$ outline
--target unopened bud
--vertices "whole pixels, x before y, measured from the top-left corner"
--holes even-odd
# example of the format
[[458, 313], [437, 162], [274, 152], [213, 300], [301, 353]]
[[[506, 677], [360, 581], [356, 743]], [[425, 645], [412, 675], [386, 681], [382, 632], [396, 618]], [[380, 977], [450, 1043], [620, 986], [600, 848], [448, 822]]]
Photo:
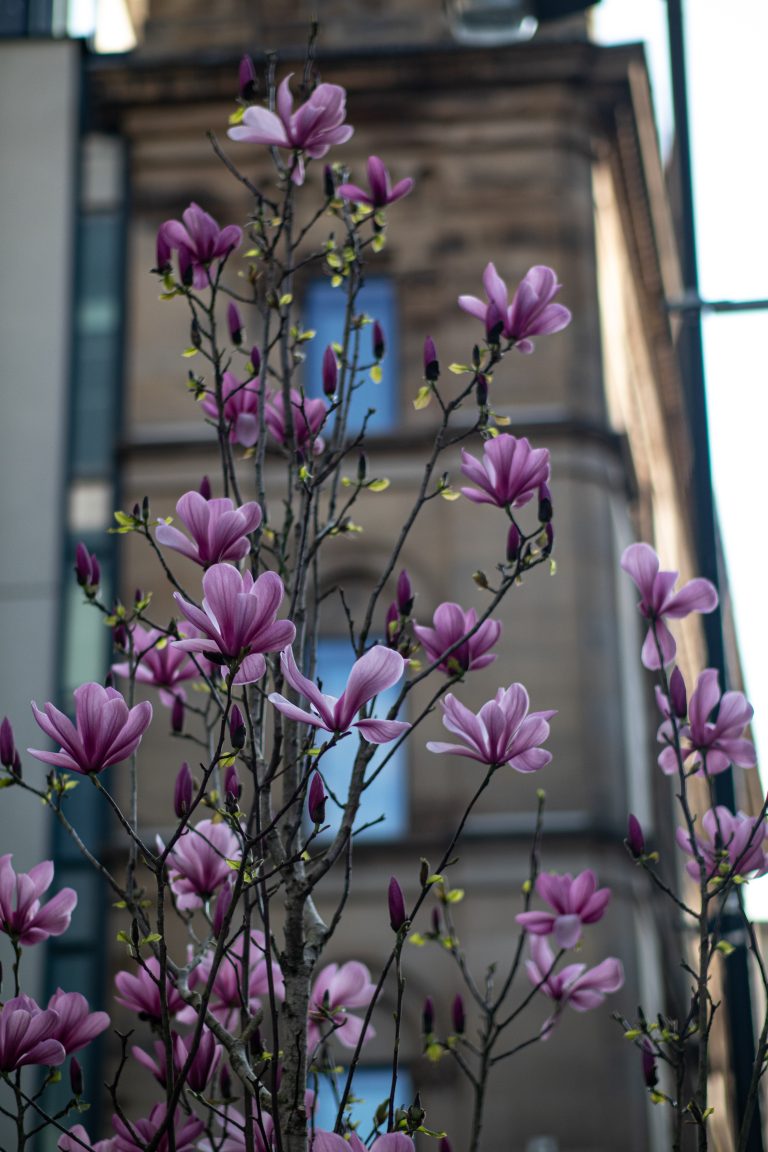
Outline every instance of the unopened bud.
[[453, 1031], [458, 1035], [462, 1035], [465, 1031], [466, 1021], [464, 1005], [461, 995], [457, 994], [453, 1001], [451, 1014], [452, 1018]]
[[430, 868], [428, 860], [422, 857], [420, 860], [419, 875], [419, 881], [420, 887], [424, 888], [426, 886], [430, 873]]
[[475, 344], [472, 351], [472, 365], [476, 370], [479, 369], [481, 361], [481, 353], [479, 345]]
[[199, 349], [202, 344], [202, 335], [199, 323], [196, 317], [193, 317], [190, 326], [190, 341], [193, 347]]
[[246, 726], [239, 706], [236, 703], [231, 710], [229, 722], [230, 737], [233, 747], [238, 750], [243, 748], [245, 744], [247, 733]]
[[438, 1148], [438, 1152], [452, 1152], [452, 1145], [447, 1137], [441, 1137]]
[[672, 713], [679, 719], [685, 719], [687, 715], [687, 694], [684, 679], [678, 667], [675, 667], [671, 674], [669, 682], [669, 700]]
[[644, 1037], [641, 1050], [642, 1054], [642, 1069], [644, 1081], [647, 1088], [652, 1089], [656, 1086], [658, 1079], [655, 1055], [650, 1041]]
[[185, 711], [185, 707], [183, 699], [177, 695], [174, 699], [171, 709], [171, 729], [173, 733], [178, 734], [182, 733], [184, 727]]
[[261, 365], [261, 354], [258, 346], [253, 345], [250, 355], [251, 372], [251, 376], [255, 377], [259, 376]]
[[357, 478], [360, 483], [365, 481], [367, 473], [367, 459], [365, 453], [361, 452], [358, 457], [357, 472]]
[[250, 55], [246, 54], [241, 58], [238, 71], [239, 96], [241, 100], [248, 102], [254, 101], [258, 93], [258, 79], [254, 63]]
[[385, 355], [386, 345], [384, 333], [381, 325], [378, 321], [374, 321], [372, 331], [372, 345], [374, 360], [381, 361]]
[[431, 1036], [434, 1031], [434, 1002], [430, 996], [425, 998], [422, 1010], [422, 1031], [425, 1036]]
[[435, 343], [430, 335], [424, 340], [424, 350], [423, 354], [424, 362], [424, 377], [430, 383], [434, 383], [439, 379], [440, 373], [440, 368]]
[[482, 408], [487, 407], [488, 401], [488, 381], [487, 376], [483, 373], [478, 373], [476, 377], [476, 398], [478, 406]]
[[187, 762], [183, 762], [177, 774], [174, 789], [174, 810], [177, 817], [181, 820], [188, 815], [191, 809], [193, 793], [193, 781], [190, 767]]
[[329, 344], [324, 351], [322, 362], [322, 385], [324, 394], [328, 397], [333, 396], [336, 391], [338, 378], [338, 366], [335, 352]]
[[511, 523], [507, 537], [506, 556], [508, 563], [515, 564], [520, 554], [521, 536], [516, 524]]
[[397, 649], [400, 640], [401, 630], [399, 626], [400, 614], [396, 603], [392, 602], [387, 610], [385, 621], [385, 639], [388, 647]]
[[234, 301], [230, 301], [227, 308], [227, 324], [230, 337], [233, 344], [238, 347], [242, 344], [243, 338], [243, 325], [239, 310]]
[[538, 514], [540, 522], [547, 523], [552, 520], [553, 508], [551, 492], [547, 483], [543, 482], [539, 487], [538, 496]]
[[320, 773], [316, 771], [312, 775], [309, 786], [308, 795], [308, 811], [310, 819], [316, 827], [322, 824], [325, 820], [326, 801], [327, 799]]
[[232, 1088], [232, 1082], [229, 1067], [225, 1062], [221, 1070], [220, 1077], [220, 1091], [222, 1100], [227, 1101], [231, 1100]]
[[13, 765], [15, 752], [15, 742], [11, 724], [6, 716], [0, 724], [0, 764], [5, 767], [10, 769]]
[[112, 634], [114, 646], [121, 651], [125, 651], [128, 645], [128, 631], [126, 626], [122, 621], [114, 626]]
[[426, 1113], [421, 1104], [420, 1094], [417, 1092], [413, 1103], [408, 1110], [407, 1114], [409, 1129], [415, 1130], [421, 1127], [426, 1116]]
[[77, 1098], [82, 1096], [84, 1087], [82, 1070], [80, 1065], [75, 1056], [71, 1056], [69, 1074], [72, 1094]]
[[213, 932], [216, 937], [221, 936], [225, 921], [231, 905], [233, 892], [233, 887], [232, 883], [226, 883], [220, 890], [215, 903], [213, 912], [212, 925]]
[[13, 763], [11, 767], [11, 772], [18, 780], [22, 780], [22, 766], [18, 750], [16, 750], [14, 754]]
[[397, 606], [401, 615], [405, 617], [409, 616], [412, 610], [414, 601], [414, 596], [407, 570], [403, 569], [399, 574], [396, 589]]
[[406, 920], [406, 913], [403, 892], [396, 878], [391, 876], [388, 888], [388, 902], [390, 926], [395, 933], [399, 932]]
[[240, 798], [242, 792], [242, 788], [235, 764], [230, 764], [225, 771], [224, 788], [225, 796], [227, 801], [232, 801], [236, 805]]
[[204, 475], [201, 480], [198, 491], [207, 502], [212, 498], [212, 490], [210, 480], [208, 476]]
[[78, 585], [82, 587], [88, 596], [93, 596], [100, 583], [100, 566], [95, 555], [91, 554], [81, 540], [76, 547], [74, 568]]
[[323, 172], [324, 190], [326, 199], [334, 199], [336, 190], [333, 167], [329, 164], [325, 164]]
[[630, 813], [628, 819], [628, 826], [626, 843], [633, 857], [637, 859], [643, 855], [645, 851], [645, 840], [643, 830], [639, 821], [634, 815]]

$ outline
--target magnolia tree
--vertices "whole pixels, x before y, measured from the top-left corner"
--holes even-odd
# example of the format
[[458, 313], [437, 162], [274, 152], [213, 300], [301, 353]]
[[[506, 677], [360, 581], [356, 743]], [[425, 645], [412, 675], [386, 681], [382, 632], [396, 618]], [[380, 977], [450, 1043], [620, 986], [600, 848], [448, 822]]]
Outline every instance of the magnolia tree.
[[[417, 936], [451, 954], [467, 990], [451, 1006], [451, 1033], [438, 1035], [431, 999], [422, 1006], [424, 1051], [456, 1062], [475, 1097], [470, 1128], [449, 1136], [477, 1150], [492, 1067], [552, 1033], [563, 1011], [595, 1009], [624, 982], [620, 960], [609, 956], [590, 969], [572, 954], [611, 900], [592, 870], [557, 875], [538, 870], [543, 793], [510, 951], [484, 980], [473, 971], [454, 928], [449, 872], [467, 817], [498, 773], [543, 771], [552, 709], [532, 710], [523, 684], [501, 685], [476, 714], [461, 699], [463, 681], [494, 661], [502, 637], [496, 607], [534, 569], [551, 564], [553, 538], [549, 451], [508, 433], [489, 405], [489, 382], [510, 354], [534, 352], [533, 338], [555, 334], [571, 321], [552, 269], [532, 267], [511, 294], [492, 263], [483, 272], [486, 299], [459, 297], [473, 345], [446, 385], [429, 335], [415, 408], [437, 411], [436, 431], [401, 530], [359, 616], [336, 589], [349, 628], [347, 683], [338, 698], [325, 692], [320, 637], [328, 604], [322, 566], [330, 541], [352, 528], [351, 512], [362, 495], [387, 486], [369, 473], [364, 450], [368, 417], [354, 424], [352, 398], [367, 376], [378, 379], [387, 333], [357, 302], [367, 267], [384, 245], [387, 209], [412, 190], [407, 177], [393, 185], [382, 159], [369, 157], [366, 186], [351, 183], [341, 162], [326, 162], [319, 204], [304, 186], [306, 167], [349, 139], [343, 88], [305, 76], [297, 109], [289, 78], [268, 77], [268, 108], [257, 101], [254, 65], [243, 61], [239, 105], [228, 134], [242, 148], [268, 148], [275, 168], [269, 185], [256, 188], [215, 142], [220, 158], [253, 196], [247, 227], [222, 227], [197, 203], [158, 230], [156, 269], [167, 298], [190, 311], [191, 349], [204, 370], [190, 376], [191, 392], [219, 445], [221, 477], [179, 496], [176, 520], [152, 521], [147, 503], [116, 515], [119, 530], [143, 537], [174, 591], [176, 619], [157, 620], [144, 593], [131, 606], [102, 600], [98, 561], [80, 544], [74, 571], [86, 598], [107, 619], [119, 653], [107, 685], [82, 684], [67, 715], [49, 702], [33, 716], [56, 750], [28, 749], [49, 775], [24, 774], [9, 720], [0, 729], [5, 804], [22, 788], [42, 798], [126, 911], [127, 966], [116, 977], [116, 1000], [144, 1023], [107, 1083], [112, 1135], [100, 1141], [75, 1119], [85, 1105], [77, 1053], [110, 1025], [78, 992], [59, 989], [43, 1007], [23, 993], [24, 953], [67, 930], [78, 895], [67, 887], [45, 900], [54, 878], [50, 860], [18, 875], [9, 856], [0, 857], [0, 927], [13, 948], [12, 994], [0, 1007], [0, 1110], [16, 1124], [19, 1150], [45, 1125], [57, 1129], [59, 1149], [298, 1152], [303, 1150], [409, 1152], [419, 1131], [448, 1144], [449, 1135], [426, 1129], [422, 1101], [399, 1098], [398, 1061], [405, 989], [403, 947], [428, 898], [432, 909]], [[714, 806], [697, 819], [690, 778], [755, 764], [754, 749], [742, 734], [752, 712], [739, 692], [720, 696], [715, 672], [703, 671], [689, 705], [666, 620], [714, 608], [717, 594], [705, 580], [678, 591], [648, 545], [634, 545], [622, 563], [639, 588], [648, 628], [642, 661], [659, 674], [661, 769], [675, 778], [684, 821], [677, 839], [699, 897], [678, 894], [675, 864], [663, 880], [632, 816], [628, 849], [698, 928], [698, 953], [685, 959], [692, 986], [690, 1009], [676, 1024], [650, 1013], [625, 1029], [638, 1046], [650, 1092], [675, 1110], [675, 1148], [686, 1124], [707, 1144], [707, 1044], [714, 1011], [709, 979], [723, 903], [749, 873], [766, 869], [764, 820]], [[374, 974], [356, 958], [325, 964], [322, 955], [341, 918], [352, 879], [353, 833], [364, 793], [404, 741], [419, 741], [419, 725], [439, 705], [449, 739], [426, 743], [431, 754], [475, 761], [477, 787], [434, 866], [421, 862], [417, 893], [408, 903], [395, 876], [382, 896], [392, 927], [391, 947]], [[493, 509], [492, 541], [506, 541], [482, 611], [441, 603], [430, 623], [414, 619], [414, 591], [400, 557], [434, 497], [454, 496], [443, 465], [461, 466], [464, 498]], [[196, 753], [168, 785], [168, 819], [176, 822], [165, 842], [147, 843], [138, 821], [140, 741], [153, 721], [187, 737]], [[343, 338], [323, 351], [321, 379], [309, 380], [298, 371], [314, 333], [304, 328], [293, 295], [295, 272], [313, 264], [346, 301]], [[355, 1075], [377, 1003], [386, 985], [395, 990], [390, 1092], [355, 1130], [351, 1120]], [[124, 833], [128, 870], [120, 875], [83, 842], [67, 813], [74, 785], [96, 788]], [[144, 1116], [128, 1114], [121, 1104], [121, 1073], [135, 1059], [154, 1077], [156, 1102]], [[345, 789], [327, 775], [327, 755], [341, 742], [355, 750]], [[331, 916], [319, 912], [330, 870], [343, 875], [342, 893]], [[46, 1093], [67, 1061], [71, 1100], [52, 1109]], [[336, 1117], [332, 1132], [315, 1123], [317, 1093], [332, 1093]], [[199, 566], [199, 580], [184, 588], [173, 566], [178, 554]], [[129, 786], [122, 806], [102, 775], [111, 766]], [[149, 702], [132, 703], [137, 682], [157, 691], [161, 712]], [[509, 1027], [526, 1013], [528, 1039], [511, 1043]], [[417, 685], [422, 706], [400, 719]], [[244, 316], [258, 339], [246, 346]], [[658, 1083], [658, 1065], [668, 1065], [672, 1075]], [[762, 1069], [764, 1026], [754, 1086]], [[693, 1089], [688, 1065], [699, 1061]]]

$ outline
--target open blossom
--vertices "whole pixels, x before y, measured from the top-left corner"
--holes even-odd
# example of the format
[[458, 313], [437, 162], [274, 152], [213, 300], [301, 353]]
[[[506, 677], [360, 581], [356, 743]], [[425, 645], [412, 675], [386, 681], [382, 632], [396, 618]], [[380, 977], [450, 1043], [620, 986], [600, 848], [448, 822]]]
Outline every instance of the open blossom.
[[[168, 1106], [163, 1101], [152, 1108], [149, 1117], [131, 1121], [130, 1125], [117, 1114], [113, 1115], [112, 1121], [115, 1132], [113, 1143], [113, 1152], [142, 1152], [158, 1132], [165, 1120]], [[187, 1115], [181, 1111], [174, 1113], [173, 1122], [174, 1146], [175, 1152], [193, 1152], [199, 1138], [205, 1131], [203, 1121], [193, 1115]], [[166, 1131], [156, 1146], [158, 1152], [167, 1152], [171, 1145]]]
[[59, 1017], [53, 1037], [60, 1042], [68, 1055], [81, 1050], [110, 1025], [110, 1019], [105, 1011], [91, 1012], [87, 999], [82, 994], [75, 992], [65, 992], [59, 987], [49, 1000], [48, 1008], [56, 1011]]
[[485, 503], [501, 507], [522, 507], [536, 495], [540, 486], [548, 481], [550, 476], [550, 455], [548, 449], [533, 449], [526, 438], [517, 438], [507, 433], [484, 441], [482, 462], [462, 448], [462, 473], [480, 488], [462, 488], [461, 492], [469, 499], [477, 503]]
[[[768, 855], [765, 851], [764, 842], [768, 833], [765, 819], [759, 819], [741, 812], [734, 814], [725, 806], [718, 806], [704, 813], [700, 826], [704, 835], [694, 835], [695, 843], [699, 855], [704, 859], [707, 879], [732, 873], [744, 876], [756, 871], [761, 875], [768, 871]], [[694, 880], [699, 881], [700, 872], [693, 843], [687, 830], [679, 827], [676, 831], [676, 840], [681, 849], [694, 858], [686, 864], [686, 869]]]
[[291, 648], [281, 654], [281, 669], [287, 683], [310, 702], [311, 711], [298, 707], [279, 693], [271, 693], [268, 700], [282, 713], [292, 719], [332, 733], [343, 734], [355, 727], [368, 742], [379, 744], [394, 740], [411, 726], [403, 721], [372, 718], [355, 720], [360, 709], [378, 694], [398, 682], [404, 673], [405, 661], [400, 654], [381, 645], [376, 645], [355, 662], [350, 672], [346, 689], [339, 698], [323, 694], [315, 683], [299, 673]]
[[225, 257], [242, 242], [242, 229], [234, 224], [220, 229], [216, 221], [193, 201], [182, 214], [182, 222], [170, 219], [161, 225], [158, 235], [158, 252], [164, 245], [166, 250], [178, 250], [181, 279], [185, 279], [186, 270], [191, 269], [192, 285], [199, 290], [209, 285], [209, 268], [212, 263]]
[[261, 524], [262, 511], [258, 503], [250, 501], [237, 508], [229, 498], [205, 499], [198, 491], [189, 491], [180, 498], [176, 506], [177, 514], [191, 535], [191, 540], [171, 524], [160, 523], [156, 530], [156, 541], [163, 546], [172, 548], [204, 567], [227, 561], [235, 563], [247, 556], [251, 548], [248, 536]]
[[50, 1009], [44, 1011], [29, 996], [21, 995], [9, 999], [0, 1006], [0, 1071], [10, 1072], [27, 1065], [55, 1066], [62, 1064], [66, 1056], [65, 1049], [55, 1035], [59, 1020], [58, 1012]]
[[238, 669], [234, 679], [235, 684], [251, 683], [261, 678], [267, 669], [263, 653], [279, 651], [295, 639], [295, 627], [290, 621], [277, 621], [276, 614], [284, 594], [282, 580], [274, 572], [264, 572], [254, 581], [250, 572], [241, 573], [228, 564], [216, 564], [207, 569], [203, 577], [204, 596], [201, 609], [188, 602], [177, 592], [174, 596], [183, 614], [200, 632], [200, 637], [174, 641], [175, 648], [190, 652], [217, 653], [229, 663], [237, 663]]
[[528, 271], [516, 290], [511, 304], [509, 304], [507, 286], [498, 274], [493, 263], [488, 263], [483, 275], [483, 282], [488, 299], [487, 304], [473, 296], [459, 296], [459, 305], [466, 312], [484, 321], [489, 336], [498, 330], [507, 339], [513, 342], [518, 351], [530, 354], [534, 349], [531, 336], [551, 334], [560, 331], [570, 323], [571, 314], [567, 307], [551, 302], [561, 287], [553, 270], [545, 266], [534, 266]]
[[[233, 872], [227, 860], [238, 860], [241, 854], [239, 841], [227, 824], [202, 819], [195, 827], [188, 826], [168, 854], [167, 863], [171, 888], [176, 898], [176, 904], [182, 910], [191, 910], [200, 907], [228, 882]], [[158, 848], [162, 852], [165, 846], [158, 837]]]
[[92, 1141], [82, 1124], [74, 1124], [68, 1132], [60, 1136], [57, 1145], [58, 1152], [83, 1152], [84, 1147], [92, 1152], [114, 1152], [114, 1141], [111, 1139]]
[[[308, 1028], [307, 1037], [308, 1051], [312, 1052], [323, 1036], [331, 1032], [345, 1047], [355, 1048], [362, 1031], [362, 1019], [350, 1014], [350, 1009], [368, 1007], [375, 991], [368, 968], [360, 962], [350, 961], [341, 965], [334, 963], [324, 967], [315, 980], [310, 995]], [[366, 1031], [366, 1040], [376, 1035], [370, 1024]]]
[[[135, 975], [125, 971], [118, 972], [115, 977], [115, 983], [118, 993], [115, 998], [117, 1002], [137, 1013], [142, 1018], [158, 1023], [162, 1018], [162, 1011], [159, 982], [160, 974], [160, 965], [158, 959], [152, 956], [140, 965]], [[175, 1015], [186, 1005], [168, 977], [166, 978], [166, 1001], [169, 1014]]]
[[367, 174], [370, 191], [367, 192], [359, 186], [351, 183], [342, 183], [337, 189], [337, 195], [345, 199], [365, 204], [376, 210], [384, 208], [409, 194], [414, 184], [413, 178], [404, 178], [392, 186], [387, 168], [378, 156], [369, 156], [367, 163]]
[[[323, 451], [325, 443], [319, 433], [326, 419], [328, 411], [325, 401], [320, 398], [312, 398], [304, 396], [296, 389], [291, 389], [290, 393], [295, 447], [306, 453], [318, 455]], [[265, 410], [265, 421], [273, 437], [280, 445], [285, 446], [288, 441], [288, 433], [283, 394], [277, 391], [268, 401]]]
[[[368, 1152], [367, 1147], [355, 1131], [350, 1131], [345, 1138], [335, 1133], [316, 1129], [311, 1147], [311, 1152]], [[390, 1132], [379, 1135], [373, 1142], [370, 1148], [370, 1152], [414, 1152], [415, 1147], [413, 1138], [402, 1132]]]
[[[225, 1028], [232, 1030], [238, 1027], [243, 1003], [245, 981], [243, 976], [244, 948], [245, 940], [242, 932], [227, 950], [215, 975], [209, 1009]], [[270, 983], [276, 1000], [282, 1001], [285, 995], [283, 977], [279, 965], [266, 957], [264, 934], [255, 929], [251, 934], [248, 952], [247, 1010], [254, 1014], [270, 996]], [[194, 968], [189, 981], [191, 989], [206, 987], [212, 970], [214, 954], [210, 949]], [[176, 1014], [179, 1022], [190, 1025], [197, 1021], [197, 1013], [193, 1006], [185, 1006]]]
[[294, 113], [290, 84], [291, 74], [282, 81], [277, 91], [277, 114], [259, 106], [250, 106], [244, 112], [241, 124], [228, 129], [228, 135], [233, 140], [291, 149], [296, 156], [292, 174], [293, 183], [302, 184], [305, 176], [302, 152], [314, 160], [325, 156], [332, 145], [344, 143], [353, 135], [354, 128], [344, 124], [346, 113], [346, 91], [338, 85], [322, 83], [317, 86], [303, 105]]
[[[690, 698], [688, 723], [681, 726], [679, 733], [682, 754], [686, 764], [700, 764], [698, 775], [716, 775], [725, 771], [731, 764], [748, 769], [756, 765], [756, 752], [753, 743], [742, 735], [753, 714], [753, 709], [741, 691], [730, 691], [720, 695], [717, 669], [705, 669], [698, 677], [697, 686]], [[673, 736], [671, 720], [668, 715], [658, 731], [658, 740], [666, 744], [658, 758], [659, 764], [665, 774], [672, 775], [678, 771], [677, 756], [672, 742]], [[717, 719], [709, 720], [716, 708]]]
[[539, 770], [551, 761], [552, 754], [538, 746], [549, 737], [549, 720], [556, 712], [550, 711], [528, 713], [529, 703], [528, 693], [521, 684], [515, 683], [504, 689], [500, 688], [494, 699], [485, 703], [476, 715], [449, 693], [442, 702], [444, 726], [465, 742], [461, 744], [428, 742], [426, 746], [431, 752], [453, 754], [473, 759], [485, 765], [497, 767], [505, 763], [517, 771], [525, 773]]
[[531, 935], [547, 936], [553, 934], [560, 948], [573, 948], [581, 938], [582, 925], [594, 923], [601, 919], [612, 894], [609, 888], [597, 889], [595, 873], [589, 868], [575, 877], [568, 873], [563, 875], [541, 874], [536, 879], [536, 892], [553, 909], [552, 913], [531, 911], [518, 914], [515, 918]]
[[[186, 1077], [186, 1083], [192, 1091], [203, 1094], [215, 1073], [223, 1052], [222, 1046], [217, 1044], [213, 1034], [205, 1027], [201, 1035]], [[166, 1063], [165, 1044], [161, 1039], [154, 1043], [154, 1057], [138, 1046], [132, 1046], [132, 1054], [137, 1061], [150, 1071], [164, 1089], [165, 1088], [167, 1068]], [[170, 1034], [174, 1069], [177, 1076], [181, 1074], [189, 1055], [194, 1038], [194, 1031], [183, 1037], [174, 1031]]]
[[[132, 626], [134, 664], [136, 680], [158, 688], [162, 704], [171, 708], [177, 699], [186, 700], [186, 693], [181, 683], [193, 679], [200, 679], [201, 672], [187, 653], [175, 649], [166, 634], [155, 628], [146, 629], [138, 624]], [[112, 665], [113, 673], [128, 678], [132, 673], [132, 664], [127, 661]], [[182, 624], [179, 630], [179, 635], [188, 638], [197, 632], [191, 626]]]
[[621, 566], [635, 582], [641, 597], [638, 607], [640, 612], [649, 622], [650, 626], [643, 645], [641, 659], [644, 666], [650, 670], [656, 670], [671, 663], [676, 653], [676, 643], [666, 624], [665, 618], [682, 619], [695, 611], [706, 613], [713, 611], [718, 605], [718, 595], [713, 585], [706, 579], [696, 578], [685, 584], [676, 594], [673, 590], [679, 573], [671, 571], [660, 571], [659, 558], [653, 549], [645, 542], [628, 546], [622, 555]]
[[77, 893], [71, 888], [64, 888], [45, 904], [41, 906], [41, 898], [50, 886], [54, 873], [53, 861], [44, 861], [36, 865], [27, 873], [15, 873], [11, 865], [12, 854], [0, 856], [0, 929], [23, 947], [31, 946], [64, 933], [69, 927], [73, 910], [77, 903]]
[[[245, 447], [251, 447], [257, 443], [259, 436], [259, 401], [260, 389], [258, 381], [243, 383], [230, 371], [225, 371], [222, 376], [222, 404], [224, 421], [229, 425], [229, 438], [232, 443], [238, 443]], [[211, 419], [218, 422], [219, 418], [219, 407], [215, 396], [206, 395], [201, 402], [201, 408]]]
[[96, 683], [87, 683], [74, 690], [75, 710], [75, 724], [51, 703], [46, 703], [43, 712], [32, 702], [32, 708], [36, 721], [45, 734], [62, 747], [58, 753], [28, 748], [30, 754], [44, 763], [85, 775], [97, 774], [106, 768], [123, 761], [133, 754], [152, 719], [152, 705], [148, 702], [142, 702], [129, 709], [122, 695], [113, 688], [105, 688]]
[[477, 611], [473, 608], [465, 612], [457, 603], [446, 602], [439, 605], [434, 614], [432, 628], [415, 624], [414, 632], [430, 662], [439, 661], [438, 669], [449, 674], [480, 669], [492, 663], [497, 657], [488, 651], [497, 641], [501, 632], [501, 622], [491, 619], [484, 621], [470, 637], [454, 647], [466, 634], [474, 629], [477, 623]]
[[[545, 937], [533, 935], [531, 939], [530, 959], [525, 963], [529, 981], [545, 995], [561, 1006], [568, 1004], [577, 1011], [587, 1011], [602, 1004], [607, 994], [617, 991], [624, 984], [624, 975], [621, 963], [616, 957], [610, 957], [591, 969], [584, 963], [569, 964], [558, 972], [552, 971], [556, 959]], [[554, 1015], [543, 1025], [542, 1034], [547, 1035], [557, 1019]]]

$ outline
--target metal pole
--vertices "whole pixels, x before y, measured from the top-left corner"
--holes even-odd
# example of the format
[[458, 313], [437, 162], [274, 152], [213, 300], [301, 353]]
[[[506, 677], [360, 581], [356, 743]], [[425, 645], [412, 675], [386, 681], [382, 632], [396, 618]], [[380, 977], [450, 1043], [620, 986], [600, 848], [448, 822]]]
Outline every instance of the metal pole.
[[[706, 405], [704, 361], [700, 309], [686, 312], [679, 343], [681, 364], [693, 451], [692, 486], [695, 541], [699, 571], [719, 588], [718, 539], [713, 494]], [[680, 187], [681, 257], [685, 299], [699, 299], [695, 227], [682, 0], [667, 0], [670, 58], [676, 138], [676, 154]], [[725, 966], [725, 1011], [728, 1024], [738, 1121], [744, 1115], [755, 1054], [748, 951], [746, 944], [739, 943]], [[722, 615], [720, 609], [702, 617], [710, 666], [717, 668], [723, 688], [727, 687]], [[713, 778], [716, 803], [735, 809], [735, 794], [732, 774], [731, 770]], [[746, 1146], [747, 1152], [763, 1152], [759, 1099], [753, 1117]], [[734, 929], [738, 927], [738, 917], [731, 914]], [[729, 927], [724, 917], [723, 928]]]

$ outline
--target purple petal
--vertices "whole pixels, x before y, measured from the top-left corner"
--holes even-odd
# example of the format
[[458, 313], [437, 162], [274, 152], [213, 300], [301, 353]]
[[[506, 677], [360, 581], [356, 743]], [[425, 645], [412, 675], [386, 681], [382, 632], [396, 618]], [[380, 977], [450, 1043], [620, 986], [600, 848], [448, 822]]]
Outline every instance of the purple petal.
[[411, 727], [410, 723], [393, 720], [371, 718], [371, 719], [356, 722], [353, 726], [359, 730], [368, 742], [376, 744], [382, 744], [394, 740]]
[[402, 678], [405, 665], [403, 657], [397, 652], [382, 645], [376, 645], [355, 662], [351, 671], [346, 689], [335, 708], [337, 729], [342, 732], [348, 728], [361, 707], [380, 692], [390, 687]]

